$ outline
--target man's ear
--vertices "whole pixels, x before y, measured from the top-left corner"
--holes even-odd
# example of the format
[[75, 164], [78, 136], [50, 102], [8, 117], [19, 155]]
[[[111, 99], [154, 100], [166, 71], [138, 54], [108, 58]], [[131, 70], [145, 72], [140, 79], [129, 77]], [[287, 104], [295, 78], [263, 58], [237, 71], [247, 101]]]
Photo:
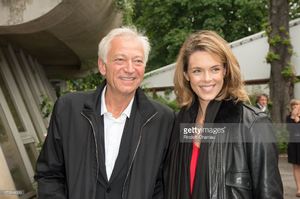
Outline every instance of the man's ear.
[[189, 81], [190, 81], [188, 74], [185, 72], [183, 73], [186, 80]]
[[98, 60], [98, 69], [101, 75], [104, 76], [106, 75], [106, 65], [100, 57]]

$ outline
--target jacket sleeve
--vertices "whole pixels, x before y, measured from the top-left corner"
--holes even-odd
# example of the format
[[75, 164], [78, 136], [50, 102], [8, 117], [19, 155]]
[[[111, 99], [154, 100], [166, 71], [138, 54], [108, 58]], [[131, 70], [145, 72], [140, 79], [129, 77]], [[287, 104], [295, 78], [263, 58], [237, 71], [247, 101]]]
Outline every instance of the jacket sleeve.
[[259, 116], [255, 122], [251, 125], [250, 129], [247, 147], [248, 147], [247, 152], [249, 167], [252, 179], [253, 198], [260, 199], [283, 199], [283, 188], [278, 166], [278, 154], [274, 130], [272, 124], [269, 119], [265, 116]]
[[156, 185], [155, 183], [154, 191], [152, 197], [152, 199], [164, 199], [166, 188], [164, 175], [166, 165], [167, 153], [169, 147], [170, 137], [173, 130], [174, 123], [175, 117], [175, 113], [172, 112], [172, 114], [170, 117], [170, 119], [168, 127], [167, 132], [164, 132], [168, 135], [167, 138], [168, 138], [166, 144], [163, 157], [159, 170], [156, 180]]
[[36, 172], [35, 179], [38, 184], [38, 199], [67, 199], [66, 188], [66, 180], [64, 163], [64, 159], [62, 146], [62, 142], [61, 140], [57, 106], [58, 103], [56, 102], [51, 118], [47, 136], [44, 143], [36, 165]]
[[152, 199], [162, 199], [164, 198], [164, 194], [163, 177], [163, 164], [161, 164], [161, 167], [160, 165], [158, 176], [157, 176], [155, 185], [154, 190], [152, 197]]

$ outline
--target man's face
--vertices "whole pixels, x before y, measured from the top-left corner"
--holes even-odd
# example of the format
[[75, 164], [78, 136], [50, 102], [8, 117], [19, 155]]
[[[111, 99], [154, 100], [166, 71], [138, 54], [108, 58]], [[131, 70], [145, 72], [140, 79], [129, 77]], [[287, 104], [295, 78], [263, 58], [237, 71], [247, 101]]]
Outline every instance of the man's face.
[[107, 63], [103, 63], [100, 59], [98, 62], [99, 70], [102, 75], [106, 77], [107, 83], [107, 91], [116, 96], [133, 96], [136, 90], [140, 85], [143, 79], [145, 68], [144, 52], [142, 43], [134, 37], [128, 36], [118, 36], [111, 41], [111, 45], [109, 50], [107, 54]]
[[263, 96], [261, 96], [258, 101], [258, 102], [261, 106], [266, 107], [268, 102], [268, 101], [267, 97]]

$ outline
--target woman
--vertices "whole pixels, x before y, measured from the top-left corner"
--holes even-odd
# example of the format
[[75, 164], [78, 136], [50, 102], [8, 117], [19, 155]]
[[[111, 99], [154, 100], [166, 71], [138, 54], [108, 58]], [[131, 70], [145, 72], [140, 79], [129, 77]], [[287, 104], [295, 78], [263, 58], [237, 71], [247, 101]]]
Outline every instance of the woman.
[[[205, 199], [209, 198], [216, 199], [246, 199], [251, 198], [258, 199], [265, 198], [276, 199], [283, 198], [282, 184], [278, 168], [278, 155], [271, 124], [266, 114], [259, 110], [244, 104], [248, 99], [243, 84], [238, 63], [226, 41], [212, 31], [201, 31], [190, 36], [182, 46], [177, 60], [174, 80], [176, 96], [181, 109], [178, 114], [171, 140], [168, 156], [166, 172], [166, 199]], [[203, 133], [204, 129], [226, 129], [223, 133], [210, 134], [207, 139], [203, 139], [207, 135]], [[193, 126], [203, 127], [202, 133], [198, 134]], [[196, 139], [190, 140], [190, 138], [198, 138], [194, 135], [200, 135], [202, 139]], [[208, 133], [219, 131], [208, 131]], [[189, 134], [193, 136], [185, 136]]]
[[290, 109], [291, 111], [289, 115], [287, 116], [286, 121], [288, 123], [287, 128], [289, 133], [288, 154], [288, 162], [292, 164], [293, 166], [293, 172], [297, 188], [297, 190], [296, 197], [300, 197], [300, 100], [292, 99], [290, 103]]

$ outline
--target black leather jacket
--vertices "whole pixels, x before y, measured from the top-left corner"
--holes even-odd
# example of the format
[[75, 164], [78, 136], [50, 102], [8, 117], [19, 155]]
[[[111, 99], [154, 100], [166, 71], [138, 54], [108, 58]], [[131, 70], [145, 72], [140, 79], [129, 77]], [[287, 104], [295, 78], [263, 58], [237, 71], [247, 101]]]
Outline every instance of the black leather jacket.
[[[225, 133], [217, 135], [209, 141], [201, 140], [200, 154], [206, 158], [199, 158], [198, 164], [208, 165], [203, 167], [198, 165], [196, 175], [200, 173], [199, 182], [195, 181], [193, 194], [190, 194], [189, 181], [189, 165], [191, 154], [191, 143], [183, 143], [180, 139], [180, 124], [185, 123], [194, 123], [197, 115], [198, 107], [198, 103], [194, 103], [189, 109], [183, 109], [179, 112], [172, 137], [168, 157], [169, 166], [166, 169], [166, 198], [171, 199], [205, 198], [216, 199], [283, 199], [283, 190], [282, 183], [278, 167], [278, 154], [271, 122], [265, 113], [256, 108], [240, 103], [235, 103], [232, 101], [221, 101], [223, 102], [212, 101], [208, 106], [205, 119], [205, 125], [210, 123], [222, 125], [226, 127]], [[205, 142], [208, 149], [202, 148]], [[206, 195], [201, 194], [203, 191]]]

